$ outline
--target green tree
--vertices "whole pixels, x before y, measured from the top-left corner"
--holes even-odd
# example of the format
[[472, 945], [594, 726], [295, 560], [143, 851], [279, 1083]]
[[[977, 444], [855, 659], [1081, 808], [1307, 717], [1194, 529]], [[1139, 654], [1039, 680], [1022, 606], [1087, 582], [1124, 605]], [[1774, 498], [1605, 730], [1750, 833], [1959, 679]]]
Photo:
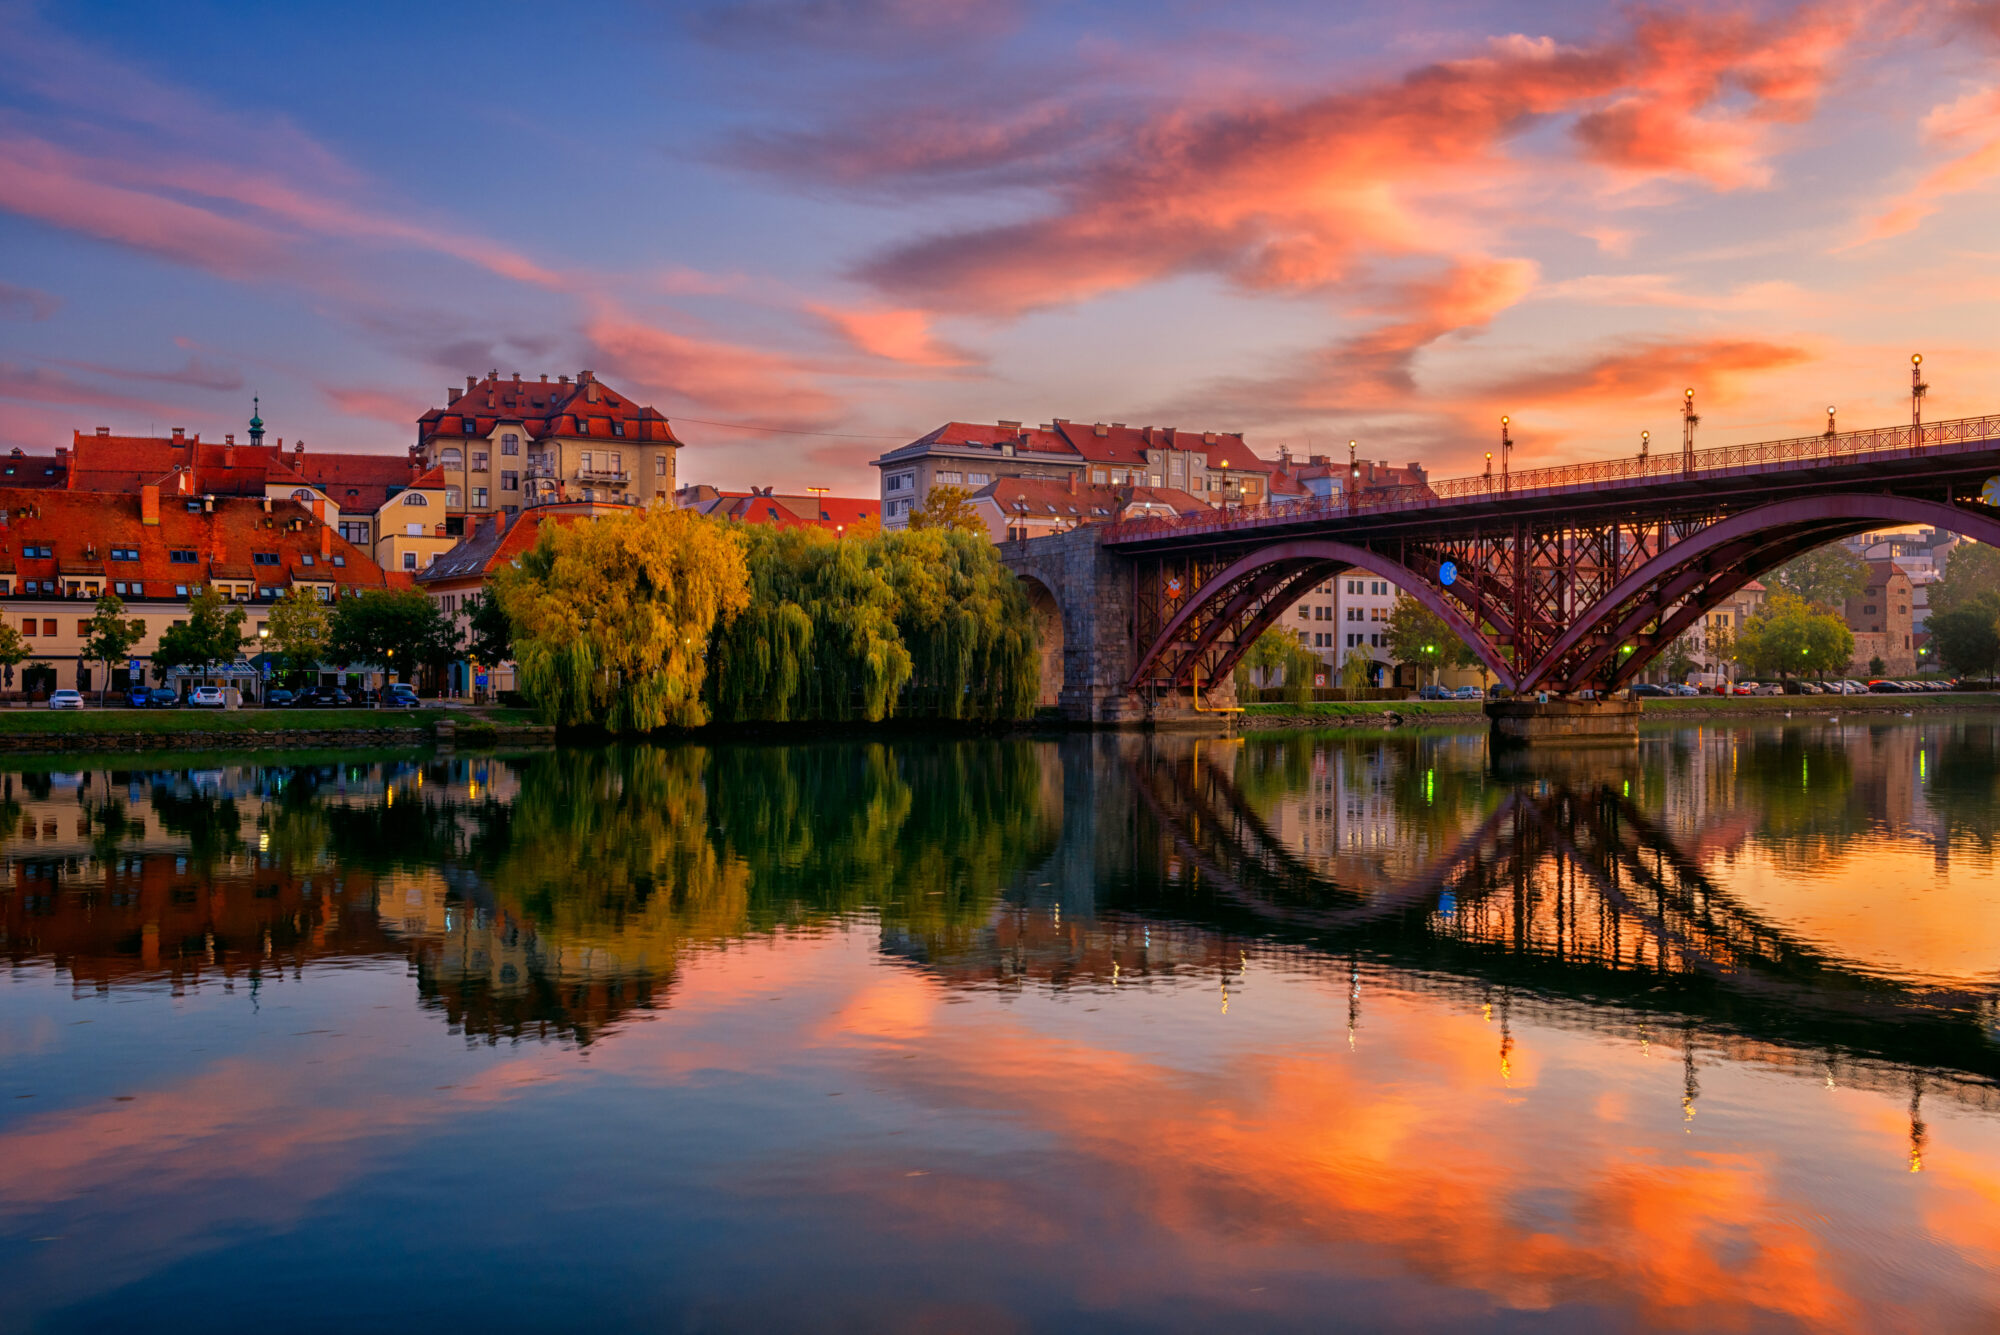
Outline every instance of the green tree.
[[1996, 588], [1942, 612], [1932, 611], [1928, 623], [1933, 651], [1940, 662], [1958, 674], [1992, 678], [2000, 668], [2000, 588]]
[[107, 591], [96, 603], [94, 616], [87, 624], [82, 657], [102, 665], [103, 676], [100, 686], [100, 706], [104, 701], [114, 663], [126, 661], [133, 647], [145, 638], [146, 626], [143, 618], [128, 619], [123, 616], [124, 604], [115, 594]]
[[961, 487], [946, 485], [933, 487], [922, 505], [912, 510], [908, 519], [909, 529], [916, 530], [939, 528], [957, 529], [987, 537], [989, 530], [972, 504], [970, 492]]
[[1281, 676], [1284, 698], [1293, 704], [1310, 701], [1315, 677], [1322, 661], [1306, 647], [1298, 633], [1281, 626], [1273, 626], [1262, 633], [1238, 661], [1235, 677], [1239, 695], [1255, 687], [1254, 673], [1263, 672], [1265, 686], [1272, 684], [1272, 677]]
[[1348, 697], [1352, 701], [1357, 690], [1371, 686], [1374, 679], [1374, 659], [1364, 649], [1357, 646], [1348, 649], [1341, 665], [1340, 674], [1341, 683], [1347, 689]]
[[187, 620], [164, 631], [152, 656], [155, 671], [163, 680], [166, 669], [178, 668], [202, 671], [237, 662], [243, 643], [244, 608], [231, 605], [210, 586], [199, 590], [189, 601]]
[[1873, 656], [1868, 662], [1868, 672], [1871, 678], [1877, 678], [1885, 676], [1887, 672], [1887, 666], [1884, 660], [1879, 656]]
[[893, 615], [898, 634], [910, 657], [911, 675], [895, 704], [899, 714], [936, 718], [1025, 719], [1032, 714], [1040, 685], [1039, 631], [1023, 584], [1000, 562], [998, 552], [981, 525], [976, 532], [954, 525], [903, 533], [878, 533], [864, 540], [873, 562], [882, 570], [894, 598]]
[[11, 623], [0, 619], [0, 669], [5, 669], [8, 682], [12, 683], [12, 670], [28, 658], [30, 650], [21, 634]]
[[1399, 594], [1390, 614], [1385, 641], [1396, 662], [1431, 669], [1434, 683], [1440, 670], [1447, 666], [1472, 666], [1479, 661], [1472, 649], [1463, 643], [1447, 623], [1410, 595]]
[[1757, 614], [1745, 620], [1735, 644], [1735, 658], [1756, 676], [1784, 676], [1816, 674], [1842, 670], [1854, 654], [1854, 638], [1841, 617], [1814, 606], [1797, 595], [1781, 590], [1771, 596]]
[[409, 681], [420, 666], [440, 667], [457, 652], [457, 629], [425, 594], [414, 589], [372, 590], [337, 601], [329, 619], [325, 651], [327, 659], [341, 663], [358, 663], [378, 667], [390, 678], [400, 670]]
[[750, 601], [743, 535], [731, 526], [688, 511], [661, 507], [569, 525], [544, 525], [537, 545], [502, 573], [494, 588], [511, 624], [520, 685], [546, 722], [602, 726], [616, 732], [644, 732], [667, 726], [697, 727], [709, 719], [704, 694], [715, 629], [739, 617]]
[[1692, 654], [1686, 636], [1675, 639], [1662, 661], [1662, 667], [1668, 679], [1675, 682], [1683, 682], [1700, 666]]
[[464, 607], [468, 630], [466, 651], [473, 660], [489, 667], [512, 659], [512, 626], [499, 599], [489, 594], [480, 594], [469, 598]]
[[292, 680], [315, 669], [326, 659], [331, 620], [327, 605], [314, 590], [296, 585], [272, 606], [267, 623], [270, 645], [282, 658], [284, 679]]
[[1940, 578], [1929, 587], [1929, 607], [1933, 613], [1952, 611], [1973, 602], [1985, 594], [2000, 590], [2000, 548], [1967, 540], [1960, 543], [1947, 557]]
[[1842, 609], [1847, 600], [1860, 596], [1867, 582], [1868, 567], [1865, 561], [1839, 542], [1805, 552], [1778, 570], [1774, 578], [1779, 587], [1808, 603], [1832, 610]]

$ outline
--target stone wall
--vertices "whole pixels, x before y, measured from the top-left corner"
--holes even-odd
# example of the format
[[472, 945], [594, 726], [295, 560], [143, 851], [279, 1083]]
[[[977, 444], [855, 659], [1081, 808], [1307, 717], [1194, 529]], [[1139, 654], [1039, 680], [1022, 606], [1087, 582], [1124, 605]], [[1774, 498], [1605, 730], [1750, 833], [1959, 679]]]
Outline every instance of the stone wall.
[[1085, 526], [1065, 533], [1000, 544], [1002, 561], [1023, 578], [1044, 586], [1059, 609], [1062, 632], [1062, 682], [1055, 698], [1063, 718], [1071, 722], [1115, 725], [1142, 722], [1147, 717], [1143, 702], [1123, 688], [1133, 666], [1131, 580], [1128, 564], [1100, 546], [1101, 526]]

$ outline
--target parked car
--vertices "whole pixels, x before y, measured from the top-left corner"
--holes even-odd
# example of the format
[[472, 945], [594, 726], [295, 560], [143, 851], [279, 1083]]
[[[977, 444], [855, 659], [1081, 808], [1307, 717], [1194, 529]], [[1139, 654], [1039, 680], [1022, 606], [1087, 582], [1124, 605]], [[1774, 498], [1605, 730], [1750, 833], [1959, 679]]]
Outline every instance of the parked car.
[[1749, 696], [1755, 694], [1757, 684], [1753, 681], [1745, 681], [1736, 683], [1730, 693], [1737, 696]]
[[1696, 697], [1701, 694], [1700, 688], [1688, 683], [1674, 683], [1668, 688], [1670, 693], [1678, 697]]
[[1420, 687], [1416, 697], [1421, 700], [1444, 700], [1452, 698], [1451, 693], [1448, 689], [1438, 685], [1428, 685]]
[[63, 709], [73, 709], [80, 710], [86, 707], [80, 692], [72, 689], [60, 689], [53, 692], [47, 702], [47, 708], [52, 710]]
[[1823, 687], [1819, 684], [1811, 681], [1799, 679], [1790, 679], [1785, 682], [1783, 689], [1786, 694], [1797, 695], [1819, 695], [1825, 693]]
[[127, 706], [133, 708], [145, 708], [151, 704], [151, 692], [142, 686], [129, 689], [124, 694], [124, 699]]
[[163, 687], [155, 687], [148, 694], [148, 708], [175, 708], [180, 706], [180, 700], [176, 693], [171, 689]]
[[265, 692], [263, 703], [266, 707], [283, 707], [291, 704], [294, 698], [294, 694], [290, 689], [279, 687], [274, 687]]
[[342, 707], [352, 703], [348, 694], [339, 687], [324, 685], [310, 688], [300, 693], [294, 702], [297, 706], [310, 707]]
[[1903, 693], [1905, 688], [1900, 682], [1884, 679], [1876, 679], [1868, 682], [1868, 690], [1873, 693]]
[[189, 706], [221, 708], [225, 702], [223, 688], [216, 686], [196, 686], [190, 693], [188, 700]]
[[380, 702], [384, 707], [397, 708], [421, 708], [421, 701], [414, 686], [408, 683], [397, 682], [389, 685], [382, 693]]
[[1658, 684], [1641, 682], [1633, 685], [1630, 693], [1636, 698], [1644, 698], [1663, 697], [1669, 694], [1668, 689]]

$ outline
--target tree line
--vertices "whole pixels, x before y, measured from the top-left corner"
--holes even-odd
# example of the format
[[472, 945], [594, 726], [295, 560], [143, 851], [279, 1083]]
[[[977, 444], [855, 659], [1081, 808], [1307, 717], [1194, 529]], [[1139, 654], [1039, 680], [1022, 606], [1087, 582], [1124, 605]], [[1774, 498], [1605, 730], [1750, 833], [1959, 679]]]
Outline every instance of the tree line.
[[1039, 642], [1027, 595], [968, 511], [919, 516], [909, 531], [836, 534], [814, 527], [745, 526], [663, 507], [571, 525], [544, 524], [537, 545], [496, 578], [492, 594], [508, 622], [520, 690], [546, 722], [626, 733], [727, 722], [879, 721], [891, 717], [979, 720], [1017, 720], [1032, 714], [1039, 686]]

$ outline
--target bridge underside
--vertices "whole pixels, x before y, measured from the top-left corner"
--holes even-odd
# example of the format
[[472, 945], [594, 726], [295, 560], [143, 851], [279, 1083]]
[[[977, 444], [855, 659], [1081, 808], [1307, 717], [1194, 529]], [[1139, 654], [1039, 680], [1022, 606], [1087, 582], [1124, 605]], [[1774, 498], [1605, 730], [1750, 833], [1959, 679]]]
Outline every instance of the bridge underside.
[[1842, 491], [1741, 506], [1676, 507], [1654, 514], [1517, 520], [1511, 524], [1435, 522], [1430, 530], [1379, 533], [1328, 524], [1323, 535], [1262, 537], [1132, 554], [1135, 660], [1129, 690], [1169, 693], [1226, 677], [1255, 640], [1315, 585], [1352, 565], [1385, 577], [1441, 618], [1503, 685], [1515, 691], [1608, 692], [1625, 686], [1659, 654], [1740, 589], [1813, 548], [1886, 525], [1925, 524], [2000, 544], [2000, 512], [1966, 495], [1936, 500], [1892, 491]]

